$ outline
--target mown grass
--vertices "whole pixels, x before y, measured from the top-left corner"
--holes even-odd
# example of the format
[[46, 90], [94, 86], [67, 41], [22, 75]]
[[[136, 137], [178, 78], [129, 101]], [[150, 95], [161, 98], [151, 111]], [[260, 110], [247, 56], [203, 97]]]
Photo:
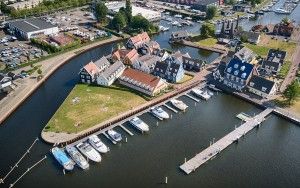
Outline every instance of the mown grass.
[[[118, 86], [109, 87], [105, 87], [93, 86], [82, 84], [77, 84], [66, 99], [50, 120], [46, 126], [44, 131], [58, 132], [75, 133], [86, 129], [102, 122], [134, 108], [146, 102], [144, 98], [129, 89]], [[78, 99], [77, 101], [73, 99]]]

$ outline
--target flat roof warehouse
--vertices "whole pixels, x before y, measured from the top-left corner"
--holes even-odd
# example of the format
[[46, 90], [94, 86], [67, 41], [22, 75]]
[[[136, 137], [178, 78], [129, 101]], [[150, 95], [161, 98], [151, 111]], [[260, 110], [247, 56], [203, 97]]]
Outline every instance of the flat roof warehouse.
[[29, 18], [31, 19], [21, 20], [20, 20], [9, 22], [10, 27], [18, 28], [18, 29], [28, 33], [29, 32], [37, 31], [52, 28], [57, 26], [53, 25], [52, 24], [45, 21], [40, 18]]

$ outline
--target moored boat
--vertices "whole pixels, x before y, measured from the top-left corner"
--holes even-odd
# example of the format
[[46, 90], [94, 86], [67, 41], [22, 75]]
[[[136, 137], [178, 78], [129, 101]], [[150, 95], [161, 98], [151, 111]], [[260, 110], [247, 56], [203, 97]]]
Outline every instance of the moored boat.
[[57, 148], [59, 147], [55, 147], [51, 149], [51, 152], [55, 158], [59, 163], [59, 164], [63, 166], [65, 170], [70, 171], [72, 171], [74, 168], [74, 163], [67, 155], [63, 150], [64, 149]]
[[202, 99], [207, 100], [211, 98], [211, 97], [207, 92], [203, 91], [202, 90], [197, 88], [193, 88], [192, 91], [194, 94]]
[[85, 158], [83, 156], [76, 148], [77, 147], [67, 145], [65, 149], [66, 149], [66, 151], [73, 160], [80, 168], [85, 169], [89, 168], [89, 164]]
[[93, 135], [89, 136], [88, 140], [89, 142], [98, 152], [103, 153], [107, 153], [109, 151], [109, 147], [106, 146], [100, 139], [97, 135]]
[[122, 138], [121, 134], [111, 129], [112, 130], [108, 130], [107, 132], [108, 134], [114, 141], [119, 142], [123, 139]]
[[149, 126], [139, 118], [137, 117], [132, 118], [134, 119], [129, 120], [129, 123], [139, 130], [143, 132], [148, 132], [149, 130]]
[[161, 119], [169, 119], [169, 114], [160, 107], [152, 107], [151, 109], [150, 107], [150, 112], [155, 116]]
[[178, 109], [182, 111], [185, 111], [188, 106], [183, 102], [179, 100], [175, 99], [171, 99], [173, 100], [170, 100], [171, 104], [177, 108]]
[[101, 162], [101, 156], [90, 144], [86, 142], [83, 142], [76, 145], [76, 146], [82, 154], [88, 158], [89, 159], [95, 162]]

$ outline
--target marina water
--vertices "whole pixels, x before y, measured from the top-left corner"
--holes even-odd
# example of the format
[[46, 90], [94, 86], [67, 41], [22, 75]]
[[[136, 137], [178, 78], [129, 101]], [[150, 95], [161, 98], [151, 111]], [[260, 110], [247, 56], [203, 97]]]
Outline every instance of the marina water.
[[[83, 171], [77, 168], [71, 173], [63, 174], [62, 169], [49, 152], [51, 147], [41, 141], [37, 142], [30, 152], [11, 175], [5, 180], [5, 184], [0, 184], [0, 187], [9, 187], [9, 183], [13, 182], [29, 167], [42, 158], [46, 153], [49, 157], [17, 183], [16, 187], [32, 188], [69, 187], [75, 188], [86, 187], [211, 187], [299, 187], [300, 183], [300, 127], [275, 116], [271, 115], [262, 125], [259, 129], [255, 129], [241, 139], [239, 143], [231, 146], [215, 158], [204, 165], [195, 172], [188, 176], [179, 170], [179, 165], [183, 163], [185, 158], [190, 159], [197, 153], [206, 148], [213, 139], [217, 140], [234, 129], [235, 125], [241, 125], [241, 121], [234, 117], [241, 111], [251, 115], [259, 113], [261, 110], [252, 105], [230, 95], [220, 93], [214, 95], [211, 100], [196, 102], [184, 96], [180, 98], [189, 106], [186, 112], [176, 114], [166, 109], [173, 118], [166, 121], [159, 121], [157, 127], [157, 119], [148, 113], [140, 116], [150, 127], [150, 132], [143, 135], [131, 128], [129, 124], [124, 125], [136, 134], [131, 137], [119, 128], [115, 129], [128, 138], [128, 142], [117, 145], [113, 145], [101, 136], [101, 138], [112, 150], [104, 156], [101, 164], [94, 164], [90, 161], [90, 170]], [[98, 59], [103, 55], [107, 55], [115, 44], [111, 44], [94, 49], [79, 56], [71, 61], [56, 72], [0, 127], [0, 177], [3, 177], [28, 148], [35, 138], [39, 136], [42, 129], [58, 108], [78, 81], [77, 73], [82, 66], [91, 59]], [[205, 59], [210, 62], [219, 55], [217, 54], [180, 46], [170, 46], [167, 42], [168, 32], [154, 37], [163, 47], [177, 49], [189, 52], [191, 56]], [[292, 16], [299, 21], [300, 11], [298, 6]], [[195, 32], [199, 31], [199, 26], [188, 27]], [[164, 185], [165, 177], [168, 177], [168, 184]]]

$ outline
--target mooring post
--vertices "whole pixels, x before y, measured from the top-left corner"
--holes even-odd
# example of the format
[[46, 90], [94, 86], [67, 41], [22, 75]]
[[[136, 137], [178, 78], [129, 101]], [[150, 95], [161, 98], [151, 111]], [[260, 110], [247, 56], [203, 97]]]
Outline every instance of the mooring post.
[[157, 120], [156, 125], [157, 127], [159, 123], [159, 122]]
[[165, 184], [169, 183], [168, 182], [168, 177], [165, 177]]
[[127, 137], [125, 137], [125, 141], [127, 144]]

